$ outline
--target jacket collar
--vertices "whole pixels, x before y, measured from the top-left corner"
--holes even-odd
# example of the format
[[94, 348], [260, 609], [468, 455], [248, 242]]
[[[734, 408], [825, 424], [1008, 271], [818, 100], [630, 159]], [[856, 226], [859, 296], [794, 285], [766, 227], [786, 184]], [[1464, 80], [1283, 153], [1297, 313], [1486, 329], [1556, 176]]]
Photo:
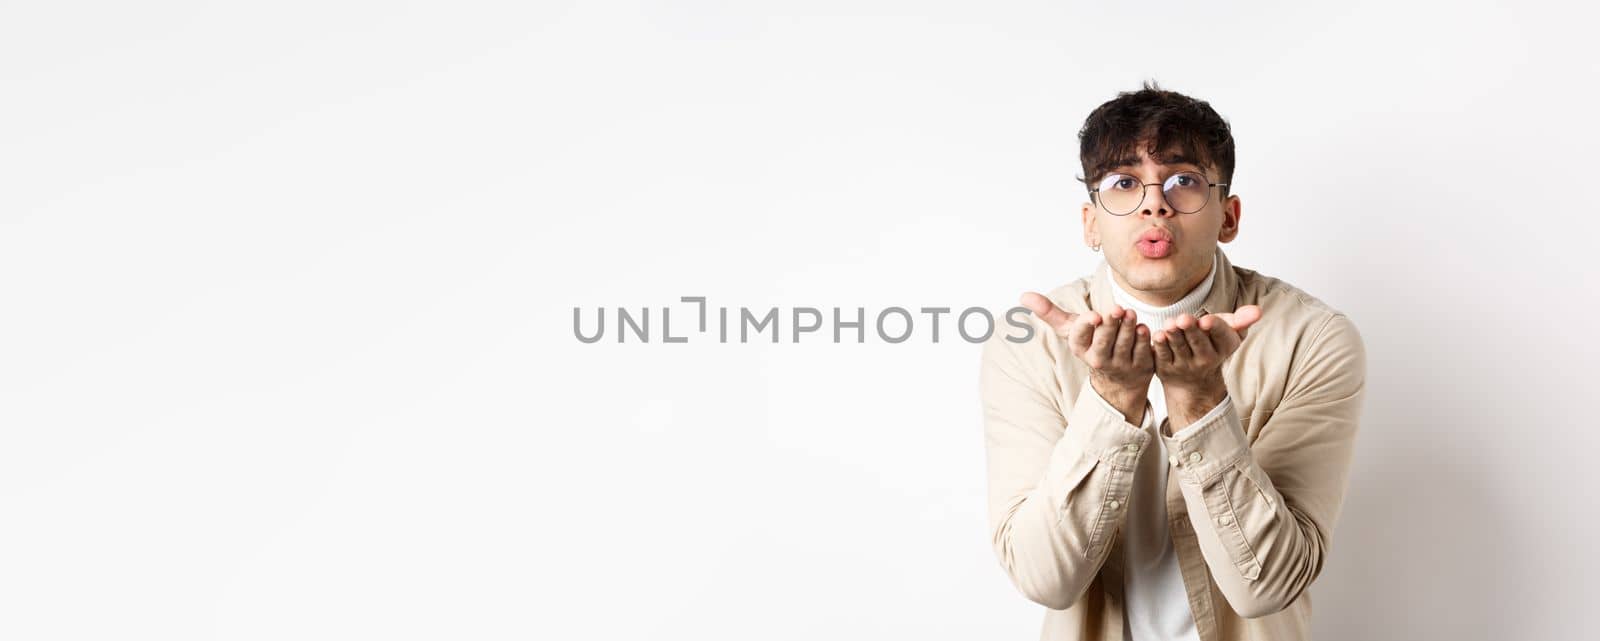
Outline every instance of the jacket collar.
[[[1240, 278], [1220, 246], [1216, 249], [1218, 264], [1211, 290], [1201, 304], [1201, 313], [1196, 316], [1202, 316], [1208, 313], [1231, 313], [1237, 310], [1240, 287]], [[1102, 260], [1090, 280], [1088, 301], [1090, 309], [1103, 315], [1109, 313], [1115, 302], [1111, 290], [1111, 273], [1108, 263]]]

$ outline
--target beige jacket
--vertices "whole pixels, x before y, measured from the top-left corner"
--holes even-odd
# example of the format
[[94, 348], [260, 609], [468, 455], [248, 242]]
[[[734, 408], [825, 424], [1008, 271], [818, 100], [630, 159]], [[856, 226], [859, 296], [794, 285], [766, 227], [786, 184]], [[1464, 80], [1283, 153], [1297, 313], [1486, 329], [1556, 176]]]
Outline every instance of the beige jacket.
[[[1364, 344], [1354, 324], [1337, 310], [1285, 282], [1232, 264], [1223, 254], [1212, 290], [1201, 306], [1208, 313], [1230, 312], [1247, 303], [1261, 306], [1263, 316], [1222, 369], [1234, 411], [1221, 413], [1177, 440], [1166, 423], [1159, 430], [1171, 455], [1166, 497], [1171, 534], [1201, 641], [1257, 639], [1288, 641], [1310, 638], [1311, 601], [1307, 590], [1324, 566], [1346, 488], [1363, 399], [1366, 363]], [[1135, 463], [1152, 438], [1091, 392], [1086, 367], [1041, 319], [1027, 314], [1035, 336], [1019, 345], [1019, 331], [998, 332], [984, 344], [980, 374], [987, 453], [989, 520], [994, 548], [1008, 577], [1026, 597], [1048, 607], [1041, 639], [1123, 641], [1123, 527]], [[1108, 312], [1113, 303], [1106, 263], [1093, 274], [1055, 289], [1047, 296], [1068, 312]]]

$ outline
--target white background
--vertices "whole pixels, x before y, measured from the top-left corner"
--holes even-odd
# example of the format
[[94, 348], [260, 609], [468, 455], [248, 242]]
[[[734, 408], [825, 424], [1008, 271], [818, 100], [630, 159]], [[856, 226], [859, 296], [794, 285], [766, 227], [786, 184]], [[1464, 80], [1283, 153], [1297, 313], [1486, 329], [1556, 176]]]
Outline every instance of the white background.
[[988, 547], [976, 346], [919, 330], [911, 342], [738, 344], [581, 343], [572, 336], [572, 308], [674, 306], [688, 329], [684, 295], [731, 307], [1009, 307], [1023, 289], [1048, 289], [1091, 271], [1097, 258], [1081, 244], [1076, 131], [1091, 108], [1148, 78], [1211, 102], [1235, 127], [1243, 233], [1227, 250], [1235, 263], [1286, 279], [1352, 315], [1368, 343], [1371, 390], [1350, 490], [1328, 565], [1313, 590], [1319, 639], [1592, 639], [1596, 553], [1596, 144], [1594, 10], [1528, 2], [1348, 2], [1296, 9], [1284, 3], [855, 2], [543, 2], [5, 3], [0, 23], [0, 637], [14, 639], [1035, 639], [1043, 612], [1009, 585]]

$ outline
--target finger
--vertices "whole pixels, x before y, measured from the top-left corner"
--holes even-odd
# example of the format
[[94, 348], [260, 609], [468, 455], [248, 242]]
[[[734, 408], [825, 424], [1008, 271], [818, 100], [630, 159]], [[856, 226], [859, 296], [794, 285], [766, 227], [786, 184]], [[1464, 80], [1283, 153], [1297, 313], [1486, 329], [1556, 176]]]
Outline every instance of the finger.
[[1069, 328], [1068, 343], [1074, 354], [1080, 358], [1084, 358], [1091, 346], [1091, 342], [1096, 328], [1105, 321], [1098, 313], [1091, 311], [1076, 316], [1071, 322]]
[[1230, 327], [1242, 336], [1246, 329], [1260, 320], [1263, 315], [1261, 308], [1256, 305], [1246, 305], [1238, 308], [1232, 313], [1221, 313], [1212, 315], [1226, 321]]
[[1228, 323], [1220, 319], [1214, 319], [1212, 314], [1199, 319], [1200, 327], [1208, 334], [1218, 356], [1225, 359], [1235, 351], [1241, 342], [1239, 335], [1231, 327]]
[[1089, 363], [1097, 368], [1102, 368], [1111, 360], [1111, 351], [1118, 331], [1120, 327], [1120, 315], [1115, 305], [1112, 311], [1099, 326], [1095, 328], [1093, 340], [1089, 351], [1095, 359]]
[[1184, 329], [1178, 325], [1177, 319], [1169, 319], [1166, 324], [1167, 328], [1168, 344], [1173, 353], [1175, 363], [1193, 360], [1193, 355], [1186, 337]]
[[1132, 358], [1134, 366], [1141, 371], [1151, 370], [1154, 366], [1154, 355], [1151, 344], [1148, 326], [1139, 323], [1135, 329], [1135, 334]]
[[1152, 351], [1157, 367], [1162, 368], [1168, 367], [1174, 363], [1175, 356], [1169, 343], [1171, 339], [1166, 331], [1158, 331], [1152, 338]]
[[1218, 361], [1209, 333], [1202, 328], [1197, 320], [1188, 314], [1181, 314], [1177, 322], [1179, 327], [1185, 330], [1185, 337], [1191, 352], [1197, 362], [1212, 363]]
[[1129, 364], [1133, 363], [1133, 350], [1137, 337], [1135, 311], [1127, 308], [1124, 312], [1114, 347], [1113, 359], [1120, 363]]
[[1065, 335], [1071, 323], [1077, 315], [1063, 310], [1057, 306], [1048, 298], [1036, 292], [1029, 291], [1022, 294], [1020, 300], [1021, 304], [1058, 331], [1058, 335]]

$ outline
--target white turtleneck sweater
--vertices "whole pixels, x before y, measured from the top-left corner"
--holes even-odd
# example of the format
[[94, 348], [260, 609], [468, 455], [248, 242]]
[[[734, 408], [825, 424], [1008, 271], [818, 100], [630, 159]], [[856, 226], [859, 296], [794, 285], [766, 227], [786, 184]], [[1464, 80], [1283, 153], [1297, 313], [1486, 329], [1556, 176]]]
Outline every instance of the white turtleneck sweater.
[[[1137, 464], [1124, 533], [1124, 548], [1126, 552], [1125, 613], [1124, 641], [1200, 641], [1169, 530], [1166, 502], [1168, 454], [1158, 431], [1168, 418], [1164, 390], [1159, 377], [1154, 377], [1149, 388], [1149, 406], [1141, 426], [1159, 447], [1146, 448]], [[1158, 308], [1138, 300], [1111, 279], [1112, 295], [1117, 304], [1136, 311], [1138, 322], [1150, 328], [1153, 333], [1164, 328], [1167, 320], [1185, 313], [1195, 315], [1211, 290], [1218, 264], [1214, 258], [1211, 273], [1194, 289], [1172, 305]], [[1230, 405], [1226, 400], [1217, 409]]]

